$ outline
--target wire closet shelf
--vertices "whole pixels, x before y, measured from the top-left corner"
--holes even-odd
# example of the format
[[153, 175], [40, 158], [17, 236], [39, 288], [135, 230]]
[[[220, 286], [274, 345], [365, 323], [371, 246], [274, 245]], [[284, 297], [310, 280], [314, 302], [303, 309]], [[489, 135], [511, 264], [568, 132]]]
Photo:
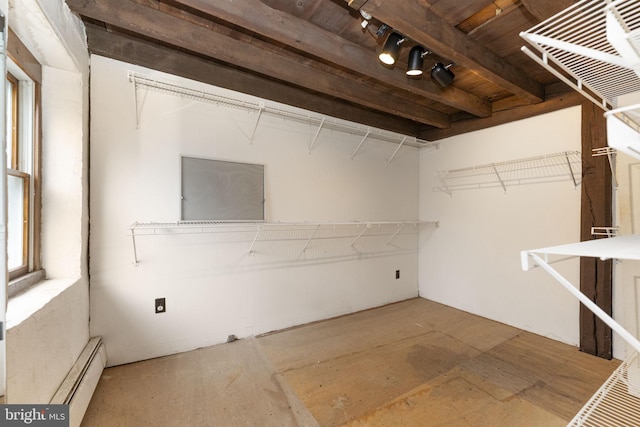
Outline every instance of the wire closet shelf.
[[631, 350], [626, 359], [570, 422], [568, 426], [640, 426], [640, 367], [638, 356], [640, 349], [640, 341], [630, 332], [583, 293], [578, 285], [572, 283], [558, 272], [551, 264], [577, 257], [593, 257], [603, 259], [611, 259], [640, 261], [640, 234], [610, 237], [532, 250], [522, 251], [521, 256], [522, 270], [527, 271], [535, 267], [542, 268], [623, 339], [627, 342]]
[[526, 47], [522, 48], [523, 52], [582, 94], [605, 110], [618, 108], [621, 96], [640, 91], [640, 2], [636, 0], [584, 0], [577, 3], [527, 31], [520, 33], [521, 37], [532, 45], [542, 55], [539, 56]]
[[268, 105], [263, 102], [253, 102], [221, 95], [213, 92], [188, 87], [179, 83], [167, 81], [135, 72], [129, 71], [128, 75], [129, 79], [134, 85], [134, 92], [136, 107], [136, 123], [140, 124], [141, 104], [138, 93], [139, 89], [147, 89], [188, 99], [215, 104], [220, 106], [242, 110], [251, 113], [257, 113], [257, 118], [250, 139], [253, 140], [262, 115], [268, 115], [311, 125], [317, 126], [316, 138], [322, 129], [329, 129], [343, 132], [363, 137], [358, 149], [369, 138], [387, 142], [421, 148], [426, 147], [436, 149], [439, 143], [424, 140], [411, 136], [403, 135], [380, 129], [356, 124], [344, 121], [331, 117]]
[[581, 183], [581, 153], [577, 151], [566, 151], [556, 153], [526, 158], [505, 161], [469, 167], [435, 172], [442, 186], [433, 188], [437, 191], [442, 191], [450, 195], [453, 191], [460, 190], [501, 187], [506, 193], [508, 187], [518, 185], [548, 182], [565, 181], [571, 181], [575, 188]]
[[[524, 46], [523, 51], [546, 69], [604, 110], [607, 121], [608, 145], [640, 160], [640, 105], [634, 105], [640, 92], [640, 0], [582, 0], [520, 35], [542, 55], [540, 56]], [[522, 252], [522, 264], [525, 271], [534, 266], [541, 267], [622, 338], [633, 349], [627, 358], [571, 421], [569, 426], [640, 426], [640, 364], [638, 359], [640, 341], [560, 274], [549, 264], [570, 257], [597, 257], [601, 259], [640, 260], [640, 235], [616, 236], [617, 231], [612, 228], [604, 233], [609, 237], [560, 246]], [[595, 154], [608, 155], [611, 162], [611, 151], [602, 149]]]
[[180, 221], [167, 223], [153, 222], [136, 222], [131, 225], [130, 232], [132, 239], [135, 266], [139, 263], [136, 239], [147, 236], [167, 236], [191, 234], [206, 234], [214, 236], [209, 240], [220, 243], [231, 242], [243, 244], [247, 254], [252, 255], [265, 252], [272, 252], [275, 247], [280, 247], [280, 255], [285, 254], [290, 259], [299, 259], [304, 256], [310, 257], [346, 255], [357, 254], [416, 250], [418, 232], [422, 226], [438, 226], [438, 221], [384, 221], [304, 222], [225, 221], [224, 221]]
[[585, 405], [581, 411], [569, 422], [568, 427], [591, 426], [640, 426], [640, 361], [636, 351], [617, 368], [614, 372]]

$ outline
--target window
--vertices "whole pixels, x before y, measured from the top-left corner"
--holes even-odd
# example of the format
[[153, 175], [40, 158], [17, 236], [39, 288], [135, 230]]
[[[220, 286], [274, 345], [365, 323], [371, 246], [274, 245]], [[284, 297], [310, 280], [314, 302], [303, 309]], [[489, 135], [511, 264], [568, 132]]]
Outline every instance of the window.
[[7, 61], [6, 99], [7, 147], [7, 243], [9, 279], [14, 279], [40, 268], [38, 248], [39, 224], [39, 212], [36, 212], [39, 179], [38, 174], [39, 133], [38, 129], [39, 99], [39, 87], [14, 61]]

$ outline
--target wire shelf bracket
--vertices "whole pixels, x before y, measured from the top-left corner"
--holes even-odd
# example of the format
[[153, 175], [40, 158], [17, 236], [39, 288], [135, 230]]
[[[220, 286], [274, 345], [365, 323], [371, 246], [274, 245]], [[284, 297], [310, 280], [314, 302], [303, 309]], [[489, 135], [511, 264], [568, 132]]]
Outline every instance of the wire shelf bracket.
[[615, 109], [605, 113], [605, 117], [607, 121], [607, 139], [608, 145], [618, 151], [637, 159], [640, 159], [640, 104], [636, 104]]
[[260, 103], [258, 109], [258, 115], [256, 119], [250, 139], [250, 143], [253, 144], [256, 132], [257, 131], [261, 116], [264, 111], [265, 105], [264, 103]]
[[619, 227], [611, 227], [597, 226], [593, 226], [595, 227], [591, 227], [591, 235], [594, 236], [602, 236], [611, 237], [615, 236], [619, 234]]
[[370, 133], [371, 133], [371, 129], [369, 128], [367, 128], [367, 130], [365, 134], [360, 142], [357, 146], [352, 154], [351, 159], [353, 160], [355, 156], [362, 146], [367, 139]]
[[594, 157], [603, 156], [607, 156], [613, 181], [616, 188], [618, 187], [618, 185], [615, 168], [616, 153], [616, 149], [608, 146], [604, 147], [596, 148], [592, 149], [592, 156]]
[[325, 118], [323, 117], [313, 138], [310, 144], [308, 151], [309, 154], [311, 154], [315, 145], [315, 144], [322, 129], [325, 121]]

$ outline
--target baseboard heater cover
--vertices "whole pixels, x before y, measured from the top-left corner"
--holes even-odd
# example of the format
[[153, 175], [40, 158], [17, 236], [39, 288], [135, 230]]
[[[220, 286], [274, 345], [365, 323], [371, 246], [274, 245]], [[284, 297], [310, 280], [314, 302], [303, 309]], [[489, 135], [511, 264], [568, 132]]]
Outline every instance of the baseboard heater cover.
[[79, 427], [102, 373], [107, 361], [106, 349], [100, 337], [92, 337], [88, 342], [66, 377], [53, 397], [50, 403], [55, 404], [69, 404], [70, 427]]

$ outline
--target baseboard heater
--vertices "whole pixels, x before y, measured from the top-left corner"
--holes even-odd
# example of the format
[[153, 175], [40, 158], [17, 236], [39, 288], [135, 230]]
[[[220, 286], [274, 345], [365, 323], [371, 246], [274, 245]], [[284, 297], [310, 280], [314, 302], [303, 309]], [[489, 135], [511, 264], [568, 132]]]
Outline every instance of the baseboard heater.
[[105, 348], [100, 337], [92, 337], [88, 342], [66, 377], [53, 397], [50, 403], [55, 404], [69, 404], [69, 409], [70, 427], [79, 427], [100, 378], [103, 370], [106, 365], [107, 357]]

